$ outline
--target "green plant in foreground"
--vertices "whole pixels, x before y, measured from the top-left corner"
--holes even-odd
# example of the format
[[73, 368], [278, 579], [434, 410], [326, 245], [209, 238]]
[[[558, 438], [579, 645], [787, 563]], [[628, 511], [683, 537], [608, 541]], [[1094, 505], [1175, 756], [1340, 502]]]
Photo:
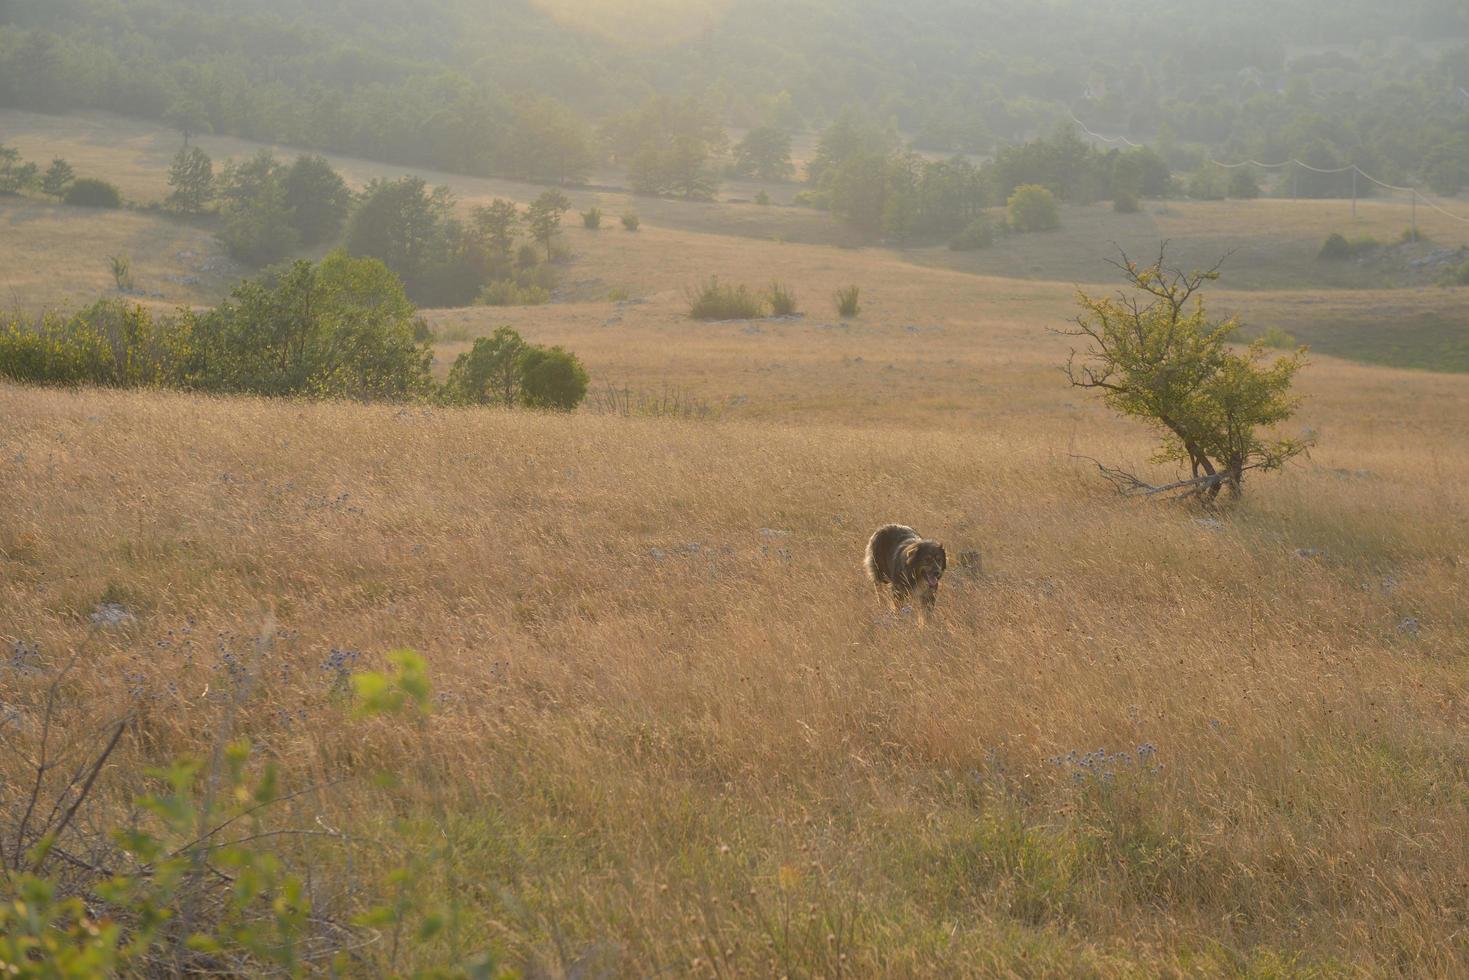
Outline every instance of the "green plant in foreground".
[[780, 281], [773, 281], [768, 292], [768, 300], [772, 314], [776, 316], [792, 316], [798, 312], [797, 300], [794, 291]]
[[[108, 847], [90, 846], [84, 853], [96, 856], [80, 865], [91, 877], [78, 880], [78, 862], [61, 846], [106, 820], [106, 814], [91, 811], [93, 785], [128, 728], [125, 720], [110, 727], [110, 736], [54, 802], [39, 799], [3, 837], [29, 846], [0, 858], [0, 976], [60, 980], [135, 973], [305, 976], [329, 967], [336, 975], [366, 963], [376, 972], [396, 973], [400, 935], [428, 941], [454, 919], [451, 912], [409, 899], [427, 870], [423, 859], [409, 859], [387, 876], [391, 897], [324, 933], [302, 877], [291, 870], [277, 851], [280, 840], [326, 838], [338, 847], [352, 846], [343, 834], [325, 829], [281, 829], [267, 819], [278, 805], [305, 793], [283, 793], [281, 775], [273, 764], [258, 765], [248, 739], [219, 740], [208, 762], [186, 756], [147, 773], [161, 788], [134, 801], [143, 818], [120, 818], [106, 835]], [[407, 650], [391, 653], [389, 673], [365, 672], [351, 676], [358, 719], [406, 714], [421, 719], [431, 707], [426, 661]], [[503, 976], [492, 956], [486, 954], [435, 974], [453, 977]], [[75, 658], [52, 682], [47, 703], [52, 705]], [[391, 942], [363, 943], [367, 930], [382, 930]], [[227, 710], [224, 731], [248, 688], [245, 684]]]
[[834, 297], [837, 310], [840, 316], [844, 318], [856, 317], [860, 312], [860, 287], [852, 285], [838, 290]]

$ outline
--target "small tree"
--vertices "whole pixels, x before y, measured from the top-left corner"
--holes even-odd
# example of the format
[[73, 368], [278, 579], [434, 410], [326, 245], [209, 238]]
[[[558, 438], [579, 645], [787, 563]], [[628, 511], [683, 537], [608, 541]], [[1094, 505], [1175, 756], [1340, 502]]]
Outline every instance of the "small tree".
[[577, 357], [559, 346], [547, 348], [532, 345], [520, 355], [518, 365], [521, 377], [523, 403], [529, 407], [565, 411], [574, 410], [585, 398], [589, 380], [588, 374]]
[[792, 139], [788, 132], [772, 127], [762, 127], [751, 130], [735, 148], [734, 174], [769, 181], [784, 181], [794, 177], [794, 167], [791, 160]]
[[318, 155], [303, 155], [298, 157], [284, 175], [285, 204], [289, 211], [291, 223], [302, 243], [309, 246], [332, 239], [340, 232], [351, 204], [351, 192], [343, 179], [324, 158]]
[[35, 170], [34, 165], [21, 162], [20, 154], [17, 149], [0, 144], [0, 193], [18, 193], [34, 176]]
[[174, 102], [165, 112], [164, 121], [170, 126], [180, 132], [184, 140], [184, 145], [188, 146], [192, 135], [212, 132], [212, 127], [208, 112], [202, 103], [191, 97], [183, 97]]
[[61, 158], [56, 158], [52, 162], [42, 179], [42, 188], [45, 194], [56, 197], [62, 197], [70, 183], [74, 180], [75, 176], [74, 170], [67, 161]]
[[1008, 199], [1007, 206], [1009, 221], [1014, 230], [1021, 232], [1037, 232], [1057, 229], [1061, 225], [1058, 205], [1054, 196], [1046, 187], [1034, 184], [1018, 186]]
[[1073, 350], [1065, 368], [1071, 385], [1102, 392], [1107, 405], [1122, 414], [1142, 419], [1162, 432], [1163, 441], [1155, 460], [1188, 463], [1192, 478], [1157, 488], [1128, 473], [1102, 466], [1102, 472], [1125, 492], [1150, 494], [1174, 490], [1212, 501], [1223, 486], [1238, 495], [1246, 471], [1277, 469], [1309, 448], [1305, 440], [1269, 438], [1260, 431], [1290, 419], [1299, 401], [1289, 392], [1296, 373], [1305, 362], [1305, 348], [1266, 364], [1266, 347], [1260, 340], [1238, 353], [1229, 344], [1239, 325], [1235, 320], [1209, 321], [1199, 290], [1219, 277], [1218, 269], [1188, 273], [1168, 268], [1163, 249], [1157, 260], [1145, 268], [1124, 255], [1118, 266], [1133, 292], [1098, 298], [1080, 293], [1082, 311], [1066, 334], [1086, 341], [1085, 350]]
[[508, 265], [516, 240], [516, 230], [522, 219], [513, 202], [496, 199], [491, 205], [476, 207], [472, 213], [473, 226], [487, 249], [498, 259]]
[[545, 246], [548, 263], [553, 257], [552, 242], [566, 212], [571, 209], [571, 202], [558, 190], [551, 189], [544, 192], [529, 206], [526, 216], [526, 223], [530, 230], [533, 238]]
[[120, 292], [131, 292], [135, 287], [130, 258], [125, 252], [109, 257], [109, 269], [114, 279], [116, 287]]
[[202, 212], [214, 195], [214, 178], [212, 161], [206, 152], [197, 146], [181, 148], [174, 158], [169, 171], [168, 182], [173, 189], [167, 201], [169, 206], [179, 211], [192, 214]]
[[1260, 197], [1261, 189], [1254, 173], [1249, 168], [1238, 168], [1231, 174], [1227, 189], [1227, 196], [1236, 199], [1254, 199]]
[[519, 401], [521, 388], [521, 357], [530, 347], [512, 327], [502, 326], [490, 337], [477, 337], [470, 351], [460, 354], [452, 367], [444, 390], [450, 401], [462, 404], [497, 404], [512, 408]]

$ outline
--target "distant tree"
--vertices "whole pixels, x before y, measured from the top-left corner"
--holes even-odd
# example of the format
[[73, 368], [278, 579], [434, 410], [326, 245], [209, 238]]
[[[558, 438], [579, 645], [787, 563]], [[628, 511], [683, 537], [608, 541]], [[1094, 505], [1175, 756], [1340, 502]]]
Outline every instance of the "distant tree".
[[875, 126], [854, 112], [845, 112], [821, 133], [815, 153], [807, 166], [807, 182], [819, 188], [826, 187], [839, 169], [848, 162], [859, 157], [888, 157], [897, 150], [898, 137], [891, 129]]
[[712, 196], [718, 182], [710, 162], [726, 150], [728, 140], [716, 113], [706, 105], [694, 99], [675, 100], [656, 96], [637, 110], [615, 118], [603, 127], [603, 139], [613, 157], [627, 166], [629, 181], [636, 192], [656, 195], [669, 194], [692, 199]]
[[517, 229], [521, 222], [521, 215], [513, 202], [497, 199], [488, 206], [478, 206], [472, 212], [473, 226], [492, 257], [508, 265], [517, 239]]
[[1108, 406], [1124, 415], [1139, 418], [1161, 431], [1164, 440], [1156, 459], [1188, 464], [1190, 479], [1157, 488], [1126, 472], [1102, 467], [1104, 473], [1126, 492], [1153, 493], [1176, 490], [1212, 501], [1224, 487], [1237, 495], [1247, 471], [1277, 469], [1309, 447], [1303, 440], [1269, 437], [1259, 431], [1290, 419], [1299, 401], [1289, 392], [1296, 373], [1304, 363], [1304, 349], [1267, 364], [1264, 344], [1259, 340], [1240, 353], [1230, 347], [1239, 323], [1210, 321], [1198, 292], [1218, 277], [1217, 271], [1186, 273], [1168, 268], [1163, 252], [1146, 268], [1124, 256], [1120, 267], [1132, 292], [1099, 298], [1081, 294], [1081, 312], [1068, 334], [1085, 342], [1084, 350], [1074, 350], [1065, 370], [1072, 386], [1100, 392]]
[[61, 158], [56, 158], [52, 162], [42, 179], [42, 189], [46, 194], [56, 197], [62, 197], [68, 186], [75, 178], [74, 170], [67, 161]]
[[214, 196], [214, 177], [212, 161], [206, 152], [197, 146], [180, 148], [173, 160], [167, 181], [173, 189], [167, 201], [168, 205], [176, 210], [191, 214], [199, 213], [205, 209]]
[[352, 197], [348, 185], [323, 157], [315, 155], [302, 155], [297, 158], [283, 176], [286, 205], [291, 215], [291, 223], [303, 244], [308, 246], [331, 240], [340, 232], [350, 208]]
[[80, 206], [115, 209], [122, 207], [122, 196], [117, 187], [103, 180], [92, 178], [78, 178], [67, 188], [64, 198], [66, 204]]
[[529, 206], [526, 216], [526, 223], [533, 238], [545, 247], [548, 263], [553, 257], [552, 244], [555, 234], [559, 230], [563, 216], [571, 209], [571, 202], [559, 190], [548, 190], [543, 193]]
[[1007, 212], [1010, 225], [1018, 232], [1034, 232], [1052, 230], [1060, 227], [1060, 217], [1058, 205], [1050, 190], [1040, 185], [1023, 185], [1016, 188], [1007, 203]]
[[739, 176], [768, 181], [788, 181], [794, 174], [794, 167], [791, 161], [791, 137], [789, 132], [772, 127], [761, 127], [752, 130], [736, 145], [734, 171]]
[[889, 208], [892, 170], [892, 159], [885, 154], [865, 153], [845, 159], [829, 177], [830, 207], [833, 214], [841, 218], [866, 234], [875, 235], [883, 231], [885, 219], [889, 220], [889, 227], [898, 223], [897, 210]]
[[707, 199], [712, 197], [718, 185], [718, 180], [710, 165], [710, 151], [707, 143], [695, 137], [680, 135], [665, 143], [649, 143], [634, 157], [629, 168], [629, 180], [634, 190], [639, 194], [679, 196], [687, 200]]
[[38, 169], [35, 164], [21, 161], [19, 150], [0, 144], [0, 193], [14, 194], [34, 183], [38, 175]]
[[1261, 191], [1258, 181], [1252, 170], [1247, 167], [1241, 167], [1234, 170], [1230, 177], [1227, 188], [1227, 196], [1236, 199], [1254, 199], [1260, 197]]
[[292, 213], [287, 204], [285, 188], [278, 174], [271, 174], [254, 187], [248, 199], [232, 201], [225, 209], [219, 238], [233, 258], [254, 266], [266, 266], [289, 256], [301, 243], [292, 222]]
[[533, 345], [520, 354], [518, 365], [521, 377], [522, 401], [527, 407], [563, 411], [574, 410], [585, 398], [589, 380], [586, 370], [575, 355], [558, 346], [547, 348]]
[[590, 132], [586, 124], [564, 105], [551, 97], [523, 100], [516, 106], [510, 130], [501, 153], [503, 170], [513, 177], [564, 184], [584, 181], [592, 166], [593, 160]]
[[183, 97], [171, 104], [164, 114], [164, 122], [181, 133], [186, 147], [193, 135], [212, 133], [212, 127], [207, 109], [197, 99], [190, 97]]
[[443, 234], [442, 224], [448, 213], [452, 199], [447, 188], [430, 189], [421, 177], [404, 177], [394, 181], [373, 180], [364, 191], [361, 201], [350, 219], [345, 245], [351, 254], [378, 258], [404, 281], [411, 297], [423, 286], [427, 269], [434, 259]]

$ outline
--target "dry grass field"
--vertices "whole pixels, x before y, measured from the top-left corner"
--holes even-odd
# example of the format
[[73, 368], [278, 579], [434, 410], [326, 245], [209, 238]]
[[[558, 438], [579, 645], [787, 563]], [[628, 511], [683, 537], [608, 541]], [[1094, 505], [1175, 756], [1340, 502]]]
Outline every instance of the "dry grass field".
[[[567, 228], [569, 302], [527, 309], [430, 310], [442, 370], [468, 339], [510, 322], [530, 340], [575, 349], [601, 387], [680, 392], [710, 407], [705, 419], [569, 415], [0, 387], [0, 740], [0, 787], [21, 778], [51, 671], [80, 650], [57, 727], [77, 738], [124, 714], [135, 718], [98, 787], [110, 809], [153, 787], [143, 767], [211, 748], [229, 716], [295, 792], [279, 818], [353, 843], [281, 838], [282, 858], [309, 869], [317, 907], [346, 916], [389, 888], [382, 877], [408, 853], [422, 861], [406, 905], [454, 908], [456, 928], [390, 955], [387, 936], [359, 951], [361, 973], [407, 971], [491, 945], [528, 976], [1457, 976], [1469, 973], [1469, 377], [1312, 359], [1294, 428], [1315, 431], [1310, 460], [1250, 482], [1242, 502], [1213, 513], [1115, 496], [1073, 452], [1147, 467], [1150, 435], [1064, 385], [1069, 285], [916, 266], [896, 252], [765, 241], [651, 223], [637, 234]], [[858, 568], [867, 534], [887, 520], [908, 522], [980, 562], [951, 569], [929, 628], [880, 606]], [[1453, 311], [1465, 291], [1231, 291], [1227, 280], [1210, 302], [1257, 325]], [[336, 650], [357, 670], [377, 669], [401, 646], [426, 656], [435, 697], [428, 720], [356, 719], [326, 665]], [[685, 318], [684, 287], [710, 274], [759, 286], [778, 276], [796, 288], [804, 318], [704, 325]], [[848, 282], [864, 287], [863, 315], [838, 321], [829, 296]], [[101, 629], [91, 619], [101, 602], [121, 604], [133, 618]], [[18, 669], [33, 644], [44, 671]]]

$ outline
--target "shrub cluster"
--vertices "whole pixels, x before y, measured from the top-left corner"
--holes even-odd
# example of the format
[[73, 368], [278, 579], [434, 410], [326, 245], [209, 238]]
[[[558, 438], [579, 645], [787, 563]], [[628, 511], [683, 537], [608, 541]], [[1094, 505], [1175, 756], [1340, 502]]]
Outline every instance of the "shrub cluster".
[[[449, 403], [471, 404], [491, 402], [539, 408], [573, 409], [585, 396], [588, 375], [575, 356], [561, 349], [530, 346], [506, 328], [461, 357], [444, 387], [433, 383], [431, 339], [396, 277], [379, 260], [353, 258], [338, 249], [317, 265], [303, 259], [278, 272], [240, 283], [225, 302], [210, 311], [158, 316], [116, 300], [103, 301], [69, 317], [46, 315], [32, 321], [18, 316], [0, 319], [0, 377], [24, 383], [57, 386], [153, 387], [212, 392], [390, 401], [436, 398]], [[498, 378], [495, 399], [487, 396], [490, 377]]]
[[497, 329], [492, 336], [477, 338], [471, 349], [458, 357], [441, 392], [441, 399], [449, 404], [518, 406], [568, 411], [580, 404], [585, 397], [589, 381], [588, 375], [578, 358], [562, 348], [529, 344], [512, 328], [505, 326]]
[[116, 186], [104, 180], [93, 178], [78, 178], [65, 188], [63, 199], [69, 205], [111, 209], [119, 209], [122, 205], [122, 195]]
[[979, 215], [949, 241], [949, 249], [956, 251], [969, 251], [990, 247], [995, 241], [995, 228], [987, 216]]
[[1381, 244], [1369, 235], [1349, 240], [1339, 233], [1332, 233], [1325, 240], [1318, 254], [1319, 259], [1336, 261], [1357, 257], [1377, 249]]
[[689, 292], [690, 311], [689, 316], [694, 319], [710, 321], [760, 318], [764, 315], [765, 305], [761, 297], [744, 284], [722, 283], [716, 275]]

